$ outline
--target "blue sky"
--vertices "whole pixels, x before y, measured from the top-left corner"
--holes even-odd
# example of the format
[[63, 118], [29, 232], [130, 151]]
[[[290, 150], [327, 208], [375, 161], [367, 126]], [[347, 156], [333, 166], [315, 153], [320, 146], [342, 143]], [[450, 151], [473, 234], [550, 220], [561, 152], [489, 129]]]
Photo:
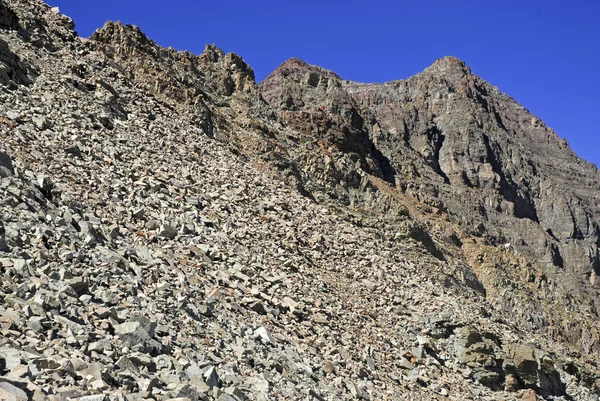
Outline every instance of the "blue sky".
[[600, 0], [506, 0], [495, 2], [483, 0], [416, 0], [412, 1], [364, 0], [247, 1], [160, 0], [47, 0], [75, 20], [77, 32], [86, 38], [107, 19], [138, 25], [152, 39], [161, 45], [201, 54], [205, 44], [213, 43], [226, 51], [240, 54], [254, 69], [259, 81], [287, 59], [293, 57], [333, 70], [345, 79], [366, 82], [380, 82], [406, 78], [421, 71], [440, 57], [452, 55], [464, 60], [474, 72], [517, 100], [565, 138], [579, 155], [600, 166], [600, 22]]

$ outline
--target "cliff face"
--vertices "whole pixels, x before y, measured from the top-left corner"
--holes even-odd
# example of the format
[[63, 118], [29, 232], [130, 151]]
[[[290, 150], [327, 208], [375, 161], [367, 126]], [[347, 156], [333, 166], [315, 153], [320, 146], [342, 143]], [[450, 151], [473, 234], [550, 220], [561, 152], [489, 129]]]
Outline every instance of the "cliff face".
[[598, 170], [577, 157], [553, 131], [507, 96], [471, 73], [462, 61], [447, 56], [408, 80], [375, 85], [348, 82], [334, 73], [292, 58], [259, 84], [243, 59], [209, 44], [201, 56], [159, 47], [137, 27], [109, 22], [86, 40], [76, 37], [73, 21], [38, 0], [1, 0], [0, 13], [0, 399], [169, 400], [368, 399], [532, 399], [536, 398], [597, 400], [599, 371], [596, 362], [600, 340], [598, 329]]
[[[427, 165], [444, 179], [445, 185], [432, 185], [433, 191], [407, 190], [424, 200], [441, 201], [452, 218], [475, 235], [484, 235], [492, 244], [509, 243], [521, 252], [530, 256], [553, 286], [557, 284], [567, 293], [591, 305], [590, 313], [597, 315], [597, 291], [594, 287], [598, 266], [598, 212], [599, 180], [598, 169], [574, 155], [564, 140], [513, 100], [471, 73], [459, 60], [448, 58], [439, 60], [424, 72], [403, 82], [395, 82], [380, 86], [348, 84], [347, 88], [354, 98], [375, 115], [382, 128], [377, 141], [382, 152], [392, 160], [392, 166], [401, 166], [404, 162], [402, 146], [407, 146], [421, 156]], [[408, 181], [419, 186], [419, 178], [409, 175]], [[417, 171], [428, 168], [421, 164]]]
[[[414, 151], [443, 178], [447, 188], [437, 185], [440, 195], [434, 196], [446, 204], [449, 211], [476, 233], [476, 226], [483, 223], [495, 242], [507, 240], [518, 247], [534, 248], [536, 255], [543, 263], [559, 268], [568, 266], [580, 275], [589, 274], [598, 266], [597, 249], [598, 227], [594, 220], [598, 213], [597, 207], [599, 174], [595, 167], [577, 157], [569, 148], [566, 142], [516, 102], [476, 76], [459, 60], [449, 57], [440, 60], [420, 74], [407, 80], [381, 85], [359, 85], [348, 83], [346, 88], [353, 98], [372, 113], [381, 127], [375, 139], [385, 155], [393, 159], [393, 164], [400, 167], [404, 145]], [[526, 227], [532, 222], [536, 227], [536, 233], [529, 233]], [[457, 187], [465, 192], [456, 196]]]
[[[395, 188], [447, 214], [450, 221], [458, 223], [469, 235], [482, 238], [488, 244], [516, 250], [524, 258], [522, 272], [515, 271], [515, 285], [522, 286], [517, 276], [522, 274], [526, 283], [532, 274], [544, 277], [543, 282], [550, 290], [541, 303], [531, 298], [523, 308], [531, 313], [528, 319], [537, 328], [547, 328], [555, 319], [554, 303], [583, 311], [586, 317], [578, 327], [560, 327], [562, 334], [588, 351], [597, 350], [600, 344], [588, 336], [598, 312], [598, 294], [597, 287], [599, 230], [597, 222], [600, 176], [596, 167], [580, 159], [557, 134], [512, 99], [478, 77], [461, 61], [451, 56], [437, 61], [423, 72], [406, 80], [379, 84], [362, 84], [343, 80], [333, 73], [292, 60], [284, 64], [260, 84], [263, 97], [284, 117], [298, 112], [321, 113], [339, 119], [361, 131], [375, 165], [379, 161], [379, 169], [364, 170], [391, 183]], [[512, 294], [495, 300], [509, 311], [513, 307]], [[492, 280], [490, 290], [498, 285]]]

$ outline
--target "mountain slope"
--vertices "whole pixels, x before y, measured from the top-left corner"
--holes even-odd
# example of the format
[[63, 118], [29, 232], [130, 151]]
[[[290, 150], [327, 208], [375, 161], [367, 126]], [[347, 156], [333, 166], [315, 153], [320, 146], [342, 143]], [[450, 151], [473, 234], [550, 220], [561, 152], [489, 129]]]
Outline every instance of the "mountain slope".
[[[595, 212], [591, 190], [597, 172], [548, 136], [550, 143], [526, 153], [543, 173], [520, 170], [525, 164], [510, 165], [497, 155], [515, 150], [492, 126], [493, 111], [477, 109], [490, 145], [450, 102], [443, 118], [417, 102], [435, 89], [413, 89], [430, 80], [442, 94], [451, 79], [462, 83], [464, 64], [445, 58], [398, 90], [396, 82], [380, 86], [348, 83], [333, 73], [292, 59], [257, 86], [251, 68], [238, 56], [209, 45], [201, 56], [160, 48], [137, 28], [109, 22], [88, 40], [75, 36], [72, 21], [40, 1], [0, 1], [0, 135], [3, 141], [0, 156], [0, 398], [122, 400], [185, 398], [190, 400], [357, 399], [515, 399], [537, 397], [592, 400], [598, 391], [594, 330], [595, 290], [589, 285], [572, 290], [590, 271], [570, 266], [583, 248], [594, 242]], [[570, 191], [559, 189], [579, 231], [572, 239], [558, 222], [543, 214], [544, 202], [558, 203], [532, 175], [557, 185], [576, 180]], [[507, 230], [511, 224], [526, 227], [531, 238], [549, 242], [531, 249], [520, 242], [505, 248], [504, 240], [525, 236]], [[501, 105], [488, 100], [510, 131], [510, 119], [525, 113], [506, 97]], [[559, 170], [542, 169], [547, 148], [565, 163]], [[467, 91], [460, 107], [472, 107], [472, 94], [455, 82], [456, 92]], [[487, 210], [491, 198], [508, 203], [504, 210]], [[545, 262], [558, 252], [564, 263], [560, 268]], [[472, 207], [481, 203], [487, 214], [474, 219]], [[467, 73], [467, 85], [486, 85]], [[450, 131], [466, 131], [463, 143]]]
[[[585, 352], [598, 351], [598, 337], [590, 336], [598, 313], [598, 292], [597, 288], [599, 228], [597, 222], [600, 175], [594, 166], [578, 158], [558, 136], [516, 102], [476, 76], [458, 59], [449, 57], [439, 60], [423, 72], [406, 80], [380, 84], [362, 84], [345, 81], [329, 72], [290, 60], [259, 84], [266, 99], [285, 118], [290, 113], [306, 112], [319, 114], [324, 105], [325, 114], [340, 117], [361, 131], [373, 153], [389, 173], [378, 175], [405, 193], [448, 214], [449, 219], [473, 236], [482, 238], [487, 244], [515, 249], [524, 259], [523, 267], [514, 272], [516, 285], [521, 286], [538, 274], [549, 291], [541, 300], [529, 299], [521, 307], [531, 328], [557, 330]], [[579, 312], [576, 318], [557, 317], [554, 307], [562, 304]], [[577, 324], [550, 328], [554, 320], [577, 320]], [[512, 303], [511, 294], [495, 303]], [[498, 285], [490, 283], [490, 291]]]

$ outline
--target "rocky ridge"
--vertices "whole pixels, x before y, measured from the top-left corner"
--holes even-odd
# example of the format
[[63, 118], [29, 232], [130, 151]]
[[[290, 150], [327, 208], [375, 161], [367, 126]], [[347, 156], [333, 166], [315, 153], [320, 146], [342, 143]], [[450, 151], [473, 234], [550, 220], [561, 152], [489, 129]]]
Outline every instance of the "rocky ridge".
[[[443, 59], [412, 80], [378, 86], [346, 82], [333, 73], [291, 59], [257, 86], [251, 68], [238, 56], [209, 45], [201, 56], [158, 47], [137, 28], [109, 22], [88, 40], [76, 37], [71, 20], [40, 1], [0, 1], [0, 131], [3, 147], [0, 157], [0, 274], [0, 399], [179, 400], [498, 399], [597, 399], [594, 275], [578, 259], [595, 238], [594, 186], [598, 171], [581, 161], [541, 124], [525, 132], [517, 123], [525, 112], [503, 95], [494, 92], [455, 59]], [[489, 108], [473, 110], [473, 121], [460, 121], [467, 114], [446, 101], [444, 118], [432, 99], [457, 93], [459, 107], [468, 108], [481, 86], [503, 102], [483, 96]], [[497, 115], [527, 150], [527, 157], [499, 158], [495, 153], [511, 149], [496, 130]], [[566, 161], [559, 171], [542, 168], [548, 148]], [[513, 239], [505, 228], [512, 224], [528, 228]], [[543, 182], [565, 199], [561, 210]], [[473, 219], [471, 206], [481, 204], [485, 214]], [[564, 221], [543, 213], [548, 203]], [[451, 131], [465, 132], [462, 142]], [[537, 241], [535, 248], [517, 240]], [[520, 168], [533, 163], [536, 172]]]

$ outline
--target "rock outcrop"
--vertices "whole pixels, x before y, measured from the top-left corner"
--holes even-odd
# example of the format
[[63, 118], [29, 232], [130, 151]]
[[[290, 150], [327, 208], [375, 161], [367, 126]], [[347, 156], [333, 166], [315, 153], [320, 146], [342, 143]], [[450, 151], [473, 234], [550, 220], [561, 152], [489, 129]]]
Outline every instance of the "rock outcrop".
[[459, 60], [447, 57], [410, 79], [379, 85], [353, 83], [296, 59], [289, 60], [258, 85], [244, 59], [209, 45], [201, 55], [161, 48], [136, 27], [109, 22], [88, 39], [76, 37], [73, 21], [38, 0], [0, 0], [0, 399], [69, 400], [307, 400], [558, 399], [597, 400], [599, 392], [597, 309], [598, 268], [598, 170], [577, 157], [556, 134], [507, 96], [478, 78]]

